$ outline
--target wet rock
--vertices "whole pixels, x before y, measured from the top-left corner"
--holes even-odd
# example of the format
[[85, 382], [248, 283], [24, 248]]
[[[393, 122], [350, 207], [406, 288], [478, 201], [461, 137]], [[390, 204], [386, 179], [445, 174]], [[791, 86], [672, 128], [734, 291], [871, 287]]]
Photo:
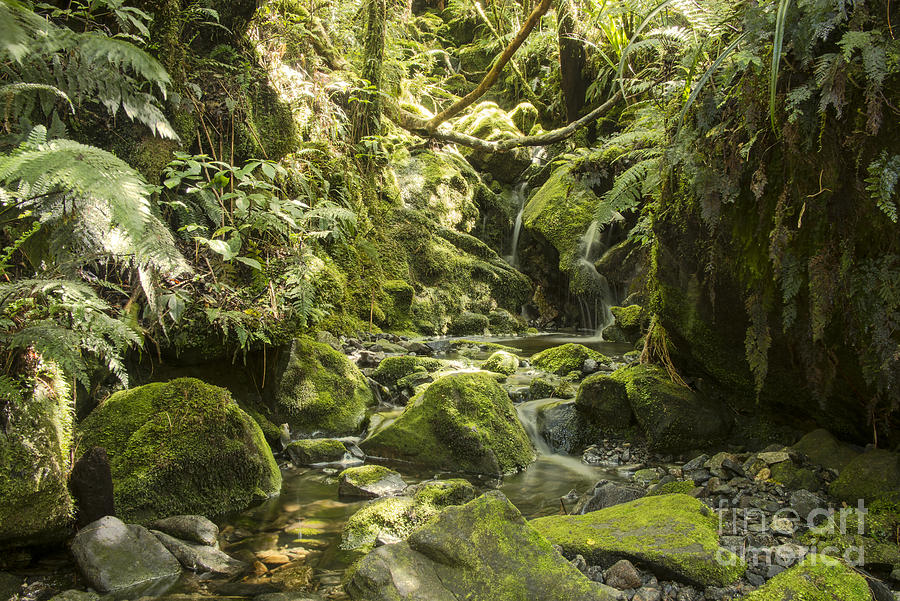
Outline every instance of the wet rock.
[[697, 470], [703, 468], [709, 459], [709, 455], [703, 454], [694, 458], [683, 465], [682, 469], [685, 473]]
[[601, 481], [596, 484], [592, 494], [583, 496], [573, 510], [573, 514], [579, 515], [635, 500], [646, 495], [646, 491], [639, 486], [606, 481]]
[[801, 489], [793, 492], [790, 497], [790, 506], [797, 514], [802, 522], [806, 523], [811, 512], [817, 509], [827, 509], [824, 505], [824, 501], [817, 495], [805, 489]]
[[630, 589], [638, 589], [642, 584], [640, 574], [630, 561], [624, 559], [617, 562], [607, 569], [604, 575], [605, 583], [610, 586], [621, 590]]
[[366, 465], [362, 466], [349, 468], [341, 473], [339, 477], [339, 497], [351, 497], [374, 498], [398, 494], [408, 487], [399, 473], [383, 466], [375, 465]]
[[826, 430], [819, 429], [811, 432], [802, 437], [793, 447], [793, 449], [807, 456], [812, 463], [828, 468], [837, 470], [839, 472], [860, 453], [849, 445], [842, 443]]
[[286, 449], [293, 465], [300, 466], [333, 463], [339, 463], [351, 457], [344, 442], [336, 439], [306, 439], [293, 442]]
[[759, 589], [744, 598], [748, 601], [763, 601], [789, 599], [830, 599], [836, 601], [871, 601], [871, 595], [865, 578], [836, 560], [822, 556], [815, 556], [786, 571], [780, 566], [771, 566], [772, 579]]
[[185, 568], [194, 572], [203, 573], [211, 572], [216, 574], [233, 575], [240, 573], [248, 568], [247, 564], [232, 558], [226, 554], [211, 546], [186, 542], [159, 531], [152, 532], [157, 538], [180, 563]]
[[851, 505], [855, 506], [860, 499], [870, 502], [881, 499], [892, 502], [900, 501], [900, 464], [896, 453], [878, 449], [858, 455], [844, 467], [839, 476], [830, 486], [830, 493], [837, 498]]
[[591, 423], [605, 430], [617, 431], [627, 428], [633, 423], [634, 419], [624, 383], [606, 374], [596, 374], [587, 378], [581, 383], [575, 398], [575, 405]]
[[77, 510], [76, 515], [76, 527], [83, 527], [107, 515], [115, 515], [112, 474], [109, 459], [105, 449], [101, 447], [94, 447], [76, 461], [69, 479], [69, 487], [76, 501]]
[[602, 563], [623, 558], [635, 560], [655, 571], [673, 574], [686, 581], [704, 586], [727, 585], [737, 580], [746, 569], [744, 562], [729, 551], [719, 547], [717, 529], [718, 521], [711, 509], [693, 497], [681, 494], [646, 497], [645, 498], [581, 515], [551, 516], [535, 519], [530, 523], [552, 543], [562, 546], [566, 555], [580, 553], [592, 563]]
[[463, 506], [449, 508], [410, 536], [407, 541], [378, 548], [361, 560], [350, 572], [345, 588], [354, 600], [385, 601], [401, 599], [446, 600], [464, 597], [470, 601], [494, 601], [501, 598], [536, 599], [543, 601], [611, 601], [615, 598], [604, 585], [590, 581], [553, 549], [548, 542], [531, 529], [516, 508], [499, 492], [490, 492]]
[[179, 562], [151, 532], [142, 526], [125, 524], [114, 516], [106, 516], [79, 531], [72, 541], [71, 549], [79, 568], [89, 584], [100, 593], [115, 592], [178, 575], [182, 571]]
[[209, 546], [216, 546], [219, 533], [219, 528], [214, 523], [204, 516], [192, 515], [180, 515], [153, 521], [147, 526], [151, 529], [157, 530], [176, 538], [186, 541]]

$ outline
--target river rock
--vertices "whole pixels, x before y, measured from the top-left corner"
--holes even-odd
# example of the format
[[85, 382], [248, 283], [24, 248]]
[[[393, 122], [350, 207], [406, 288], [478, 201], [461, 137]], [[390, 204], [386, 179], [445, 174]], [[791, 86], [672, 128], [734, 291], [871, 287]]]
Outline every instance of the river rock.
[[875, 449], [857, 456], [848, 463], [841, 472], [839, 476], [830, 486], [830, 494], [854, 507], [860, 499], [870, 502], [877, 500], [885, 500], [889, 502], [897, 502], [900, 498], [900, 465], [897, 454], [885, 450]]
[[107, 515], [115, 515], [113, 482], [110, 464], [105, 448], [95, 446], [76, 461], [69, 479], [69, 487], [77, 503], [76, 522], [77, 527], [83, 527]]
[[596, 484], [592, 493], [581, 498], [572, 511], [573, 514], [579, 515], [636, 500], [646, 495], [646, 491], [642, 486], [626, 484], [602, 480]]
[[822, 429], [818, 429], [808, 433], [793, 445], [793, 449], [807, 456], [812, 463], [835, 470], [839, 472], [860, 453], [849, 445], [839, 442], [829, 431]]
[[508, 395], [489, 372], [480, 372], [449, 374], [438, 379], [412, 401], [394, 422], [365, 439], [360, 445], [365, 452], [370, 455], [406, 461], [426, 467], [495, 475], [513, 472], [523, 468], [535, 459], [535, 454]]
[[633, 415], [624, 383], [606, 374], [593, 374], [585, 379], [579, 387], [575, 399], [575, 405], [591, 423], [605, 430], [617, 431], [629, 427], [634, 421]]
[[695, 498], [682, 494], [647, 497], [582, 515], [552, 516], [535, 519], [530, 523], [553, 544], [561, 546], [566, 555], [582, 554], [592, 563], [611, 563], [620, 559], [629, 559], [649, 568], [661, 577], [670, 576], [699, 586], [723, 586], [733, 583], [744, 573], [746, 566], [743, 560], [718, 544], [718, 521], [713, 511]]
[[505, 351], [498, 351], [494, 353], [483, 363], [482, 368], [487, 371], [498, 373], [508, 376], [515, 373], [519, 366], [519, 360], [517, 356]]
[[605, 571], [604, 575], [606, 584], [610, 586], [621, 590], [630, 589], [636, 589], [642, 586], [642, 582], [640, 574], [631, 562], [626, 559], [618, 561]]
[[613, 601], [614, 595], [608, 587], [591, 581], [555, 551], [548, 542], [532, 529], [517, 510], [501, 493], [494, 490], [461, 507], [451, 507], [409, 536], [406, 542], [376, 548], [351, 569], [345, 588], [353, 599], [371, 601], [396, 601], [402, 599], [421, 601], [449, 601], [464, 598], [468, 601], [495, 601], [499, 599], [532, 599], [544, 601]]
[[83, 447], [87, 449], [97, 446], [105, 447], [111, 463], [117, 514], [124, 519], [145, 522], [172, 515], [220, 513], [242, 509], [280, 491], [281, 474], [259, 425], [237, 405], [227, 390], [190, 378], [183, 378], [164, 383], [155, 383], [115, 393], [80, 424]]
[[79, 568], [90, 586], [102, 593], [115, 592], [176, 576], [182, 571], [178, 561], [150, 531], [140, 525], [127, 525], [116, 517], [106, 516], [79, 531], [74, 538], [71, 545], [72, 553]]
[[812, 556], [797, 566], [781, 572], [760, 588], [741, 598], [744, 601], [768, 601], [798, 599], [827, 599], [833, 601], [871, 601], [871, 593], [864, 577], [835, 559], [822, 556]]
[[531, 360], [532, 366], [559, 376], [564, 376], [574, 371], [581, 374], [585, 360], [592, 359], [599, 364], [608, 364], [612, 361], [600, 352], [590, 349], [584, 345], [573, 343], [569, 343], [560, 346], [549, 348], [534, 355]]
[[401, 379], [417, 372], [432, 373], [441, 369], [445, 365], [442, 361], [426, 357], [408, 356], [400, 356], [396, 357], [388, 357], [381, 361], [377, 368], [371, 375], [372, 379], [385, 386], [396, 386]]
[[399, 473], [383, 466], [375, 465], [363, 465], [365, 466], [352, 467], [345, 470], [339, 475], [339, 497], [351, 497], [374, 498], [399, 494], [408, 487]]
[[152, 529], [160, 531], [178, 539], [209, 546], [216, 546], [220, 528], [206, 517], [197, 515], [179, 515], [153, 521], [147, 526]]
[[233, 558], [221, 551], [211, 546], [186, 542], [159, 531], [152, 532], [166, 548], [181, 564], [185, 568], [194, 572], [203, 573], [211, 572], [216, 574], [233, 575], [240, 573], [248, 568], [248, 564]]
[[296, 466], [304, 466], [331, 463], [340, 463], [351, 457], [344, 442], [340, 440], [325, 438], [321, 439], [305, 439], [292, 442], [286, 449], [292, 463]]

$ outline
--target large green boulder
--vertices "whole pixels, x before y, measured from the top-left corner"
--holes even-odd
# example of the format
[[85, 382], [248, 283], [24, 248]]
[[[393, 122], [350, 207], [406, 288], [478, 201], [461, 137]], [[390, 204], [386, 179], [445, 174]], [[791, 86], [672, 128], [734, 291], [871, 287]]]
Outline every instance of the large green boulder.
[[723, 438], [730, 429], [731, 421], [726, 409], [718, 403], [684, 386], [675, 383], [661, 367], [650, 365], [638, 365], [617, 370], [610, 377], [624, 383], [633, 414], [647, 437], [652, 448], [661, 452], [674, 453], [689, 451]]
[[490, 356], [482, 365], [482, 369], [492, 372], [502, 374], [508, 376], [515, 373], [519, 366], [519, 360], [517, 356], [511, 353], [503, 351], [497, 351]]
[[561, 546], [567, 556], [582, 555], [590, 562], [608, 565], [622, 558], [643, 564], [662, 577], [672, 577], [700, 586], [725, 586], [739, 580], [746, 568], [744, 561], [729, 551], [718, 546], [718, 520], [714, 512], [699, 500], [683, 493], [647, 497], [580, 515], [550, 516], [533, 520], [531, 525], [552, 543]]
[[602, 332], [603, 339], [610, 342], [634, 343], [638, 340], [649, 325], [649, 315], [640, 305], [630, 305], [626, 307], [609, 307], [615, 322], [607, 327]]
[[792, 447], [797, 451], [807, 456], [811, 462], [839, 472], [860, 453], [848, 445], [840, 442], [829, 432], [824, 429], [817, 429], [804, 436]]
[[305, 435], [316, 433], [328, 436], [341, 436], [357, 434], [365, 423], [367, 407], [375, 403], [375, 399], [366, 379], [357, 367], [344, 355], [325, 344], [316, 342], [310, 338], [302, 337], [294, 340], [280, 368], [280, 375], [272, 393], [272, 409], [279, 422], [288, 423], [292, 431]]
[[815, 601], [870, 601], [872, 597], [867, 581], [862, 575], [835, 559], [819, 555], [813, 555], [797, 565], [777, 575], [758, 589], [741, 598], [744, 601], [787, 601], [792, 600]]
[[627, 428], [634, 422], [634, 418], [625, 385], [622, 381], [607, 374], [598, 373], [590, 376], [583, 381], [579, 387], [575, 399], [575, 406], [585, 417], [592, 424], [605, 430], [617, 431]]
[[424, 392], [412, 399], [403, 412], [393, 423], [368, 437], [359, 445], [367, 454], [406, 461], [425, 467], [486, 474], [504, 474], [520, 470], [534, 460], [535, 454], [530, 441], [518, 419], [510, 398], [490, 373], [482, 371], [447, 375], [436, 380]]
[[207, 384], [197, 379], [184, 378], [165, 383], [155, 383], [116, 393], [91, 413], [80, 425], [80, 449], [105, 448], [111, 465], [117, 514], [126, 521], [146, 522], [158, 518], [184, 514], [216, 515], [244, 508], [255, 501], [267, 498], [280, 490], [281, 474], [260, 428], [255, 421], [236, 404], [227, 390]]
[[479, 213], [475, 200], [476, 193], [481, 183], [479, 175], [459, 152], [448, 148], [436, 151], [426, 150], [410, 153], [405, 150], [397, 152], [392, 158], [392, 171], [395, 175], [397, 188], [404, 205], [425, 216], [433, 224], [469, 231], [474, 225]]
[[531, 363], [539, 369], [562, 376], [574, 371], [581, 373], [585, 360], [591, 359], [598, 363], [609, 363], [610, 359], [601, 353], [578, 343], [570, 343], [550, 348], [533, 355]]
[[424, 372], [428, 373], [436, 371], [443, 367], [443, 363], [437, 359], [408, 355], [394, 356], [383, 359], [376, 369], [372, 372], [371, 377], [379, 383], [386, 386], [396, 386], [399, 380], [416, 372]]
[[877, 449], [859, 455], [847, 464], [841, 472], [838, 478], [831, 484], [830, 491], [833, 496], [853, 506], [861, 499], [870, 502], [878, 500], [894, 502], [900, 501], [900, 465], [897, 454], [885, 450]]
[[500, 493], [495, 491], [484, 495], [460, 507], [451, 507], [411, 534], [405, 542], [380, 547], [369, 554], [351, 569], [344, 587], [353, 599], [371, 601], [453, 601], [464, 598], [468, 601], [534, 600], [549, 601], [611, 601], [615, 598], [608, 588], [589, 580], [567, 561], [523, 519], [518, 510]]
[[0, 431], [0, 548], [54, 542], [65, 537], [72, 520], [73, 506], [66, 484], [72, 438], [71, 421], [74, 410], [71, 397], [59, 374], [47, 374], [44, 378], [36, 379], [34, 392], [26, 398], [5, 398], [0, 401], [0, 412], [6, 413], [8, 421]]

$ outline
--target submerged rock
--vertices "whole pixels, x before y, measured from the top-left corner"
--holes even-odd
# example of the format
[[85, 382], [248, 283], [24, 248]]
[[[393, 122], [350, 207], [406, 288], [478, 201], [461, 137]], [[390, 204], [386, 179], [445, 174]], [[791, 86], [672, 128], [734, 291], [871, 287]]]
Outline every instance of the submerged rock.
[[535, 454], [530, 442], [519, 421], [508, 395], [488, 372], [452, 374], [439, 378], [421, 394], [414, 398], [396, 420], [360, 443], [361, 448], [370, 455], [402, 460], [428, 467], [495, 475], [513, 472], [524, 467], [534, 460]]
[[339, 497], [351, 497], [374, 498], [398, 494], [408, 487], [399, 473], [386, 467], [377, 465], [363, 465], [365, 466], [352, 467], [345, 470], [339, 475]]
[[280, 491], [281, 474], [258, 424], [236, 404], [227, 390], [186, 378], [164, 383], [156, 383], [116, 393], [89, 415], [81, 424], [82, 446], [88, 449], [99, 445], [106, 449], [111, 463], [117, 513], [125, 519], [143, 521], [179, 514], [215, 514], [244, 508], [254, 501], [263, 499]]
[[376, 402], [367, 380], [356, 366], [344, 355], [326, 344], [318, 343], [310, 338], [302, 337], [294, 340], [279, 369], [280, 374], [271, 397], [272, 409], [278, 419], [278, 423], [287, 422], [293, 431], [306, 435], [346, 436], [358, 433], [365, 422], [367, 408]]
[[533, 520], [531, 524], [553, 544], [560, 545], [566, 555], [580, 554], [593, 563], [610, 563], [619, 559], [627, 559], [638, 562], [652, 570], [660, 577], [671, 577], [701, 586], [723, 586], [733, 583], [744, 573], [746, 566], [742, 559], [718, 545], [718, 521], [712, 510], [695, 498], [681, 494], [652, 496], [577, 516], [550, 516]]
[[862, 575], [847, 567], [835, 559], [817, 555], [806, 559], [800, 564], [777, 575], [759, 589], [743, 597], [743, 601], [782, 601], [794, 599], [800, 599], [812, 601], [870, 601], [872, 597], [866, 580]]
[[484, 370], [509, 376], [515, 373], [519, 366], [519, 358], [512, 354], [504, 351], [498, 351], [494, 353], [483, 363], [482, 368]]
[[534, 355], [531, 360], [532, 365], [542, 370], [558, 375], [563, 376], [573, 372], [581, 373], [585, 360], [592, 359], [599, 364], [610, 364], [610, 359], [601, 353], [580, 344], [569, 343], [563, 345], [547, 349]]
[[142, 526], [125, 524], [116, 517], [106, 516], [82, 529], [73, 539], [71, 549], [79, 568], [90, 586], [102, 593], [106, 593], [129, 589], [178, 575], [182, 571], [179, 562], [151, 532]]
[[449, 601], [462, 598], [472, 601], [496, 601], [500, 599], [555, 601], [611, 601], [615, 598], [608, 588], [589, 580], [555, 551], [547, 541], [531, 528], [514, 506], [500, 492], [490, 492], [463, 506], [447, 508], [436, 518], [412, 534], [406, 542], [381, 547], [370, 553], [351, 570], [345, 588], [353, 599], [371, 601], [405, 600], [428, 601]]

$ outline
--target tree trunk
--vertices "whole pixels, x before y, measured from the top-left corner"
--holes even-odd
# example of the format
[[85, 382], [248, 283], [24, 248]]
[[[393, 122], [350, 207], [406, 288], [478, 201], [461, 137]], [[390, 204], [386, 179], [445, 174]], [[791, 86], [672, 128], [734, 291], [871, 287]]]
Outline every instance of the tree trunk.
[[368, 13], [368, 19], [362, 76], [366, 82], [366, 89], [357, 92], [358, 96], [353, 111], [352, 143], [356, 143], [368, 136], [379, 135], [381, 131], [382, 102], [381, 97], [381, 76], [385, 42], [386, 0], [369, 0]]
[[557, 10], [559, 57], [561, 76], [561, 88], [565, 110], [565, 121], [570, 122], [577, 120], [585, 102], [586, 83], [583, 77], [583, 71], [586, 59], [584, 48], [580, 41], [574, 37], [577, 12], [572, 0], [558, 0], [558, 6]]

